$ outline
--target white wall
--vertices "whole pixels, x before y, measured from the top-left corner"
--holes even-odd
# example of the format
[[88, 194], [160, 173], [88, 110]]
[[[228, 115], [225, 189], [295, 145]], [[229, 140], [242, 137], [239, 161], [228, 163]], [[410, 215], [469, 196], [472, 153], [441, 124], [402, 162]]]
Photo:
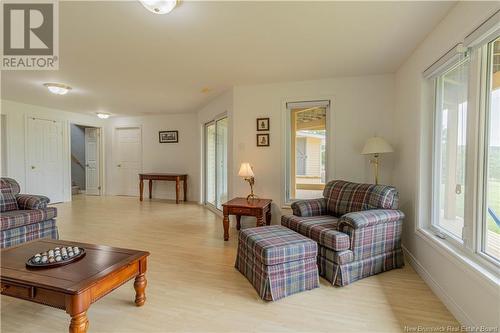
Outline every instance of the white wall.
[[[112, 154], [112, 141], [114, 127], [138, 126], [142, 127], [142, 142], [143, 172], [174, 173], [188, 173], [188, 191], [187, 200], [192, 201], [197, 201], [200, 193], [199, 180], [199, 161], [198, 156], [199, 136], [197, 124], [197, 117], [195, 113], [179, 114], [139, 117], [125, 117], [109, 118], [106, 123], [106, 137], [111, 138], [106, 142], [107, 150], [111, 152], [107, 160], [107, 194], [116, 194], [116, 180], [113, 175], [115, 165]], [[153, 183], [153, 198], [168, 199], [175, 199], [175, 182], [162, 182], [158, 181]], [[179, 130], [179, 143], [159, 143], [159, 131], [166, 130]], [[147, 184], [145, 184], [145, 194], [147, 198]]]
[[[395, 88], [393, 75], [348, 77], [309, 81], [246, 86], [238, 86], [234, 88], [233, 132], [233, 167], [230, 171], [233, 183], [233, 196], [246, 196], [249, 191], [248, 184], [237, 175], [238, 167], [242, 161], [253, 164], [256, 182], [255, 187], [256, 194], [263, 198], [273, 199], [273, 223], [278, 224], [284, 199], [283, 194], [284, 182], [283, 153], [285, 149], [285, 143], [283, 139], [285, 102], [324, 99], [330, 99], [332, 103], [329, 120], [330, 132], [328, 147], [328, 156], [327, 171], [329, 179], [343, 179], [358, 182], [373, 182], [373, 176], [367, 157], [360, 154], [366, 139], [376, 134], [395, 144], [393, 130]], [[256, 147], [256, 120], [260, 117], [270, 117], [270, 147]], [[384, 155], [381, 162], [381, 183], [392, 184], [392, 159], [390, 155]]]
[[69, 112], [61, 110], [20, 103], [7, 100], [1, 100], [1, 113], [6, 116], [6, 134], [7, 138], [6, 142], [7, 154], [7, 176], [15, 179], [19, 182], [22, 191], [26, 189], [25, 169], [26, 171], [25, 156], [25, 126], [27, 117], [34, 117], [55, 120], [63, 122], [63, 144], [64, 154], [63, 158], [66, 162], [64, 166], [63, 182], [65, 191], [64, 196], [65, 201], [71, 200], [70, 153], [70, 123], [75, 123], [92, 126], [101, 127], [103, 123], [96, 117], [88, 115]]
[[418, 188], [428, 182], [429, 174], [425, 167], [429, 161], [429, 146], [430, 134], [428, 124], [432, 110], [429, 107], [429, 99], [422, 73], [425, 69], [450, 49], [500, 7], [497, 2], [482, 3], [474, 2], [460, 2], [421, 44], [399, 69], [396, 75], [396, 102], [395, 123], [397, 144], [394, 165], [394, 183], [400, 192], [402, 209], [406, 214], [403, 236], [403, 241], [413, 265], [443, 301], [458, 320], [467, 325], [499, 326], [500, 294], [498, 286], [487, 281], [477, 272], [469, 269], [462, 263], [444, 250], [440, 250], [415, 231], [418, 216], [423, 219], [428, 215], [428, 207], [418, 214]]

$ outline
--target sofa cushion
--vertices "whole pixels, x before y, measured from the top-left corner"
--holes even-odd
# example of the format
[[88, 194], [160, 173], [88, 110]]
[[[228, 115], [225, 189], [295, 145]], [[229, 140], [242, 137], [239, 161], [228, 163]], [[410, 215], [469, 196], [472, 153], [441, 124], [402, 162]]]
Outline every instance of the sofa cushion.
[[338, 219], [331, 215], [327, 215], [308, 217], [300, 217], [292, 215], [286, 215], [281, 217], [281, 224], [286, 227], [299, 233], [315, 241], [320, 245], [336, 251], [348, 250], [350, 245], [350, 240], [348, 235], [337, 230]]
[[1, 225], [1, 230], [5, 230], [31, 224], [36, 223], [57, 217], [57, 209], [54, 207], [49, 207], [44, 209], [28, 210], [23, 210], [9, 211], [2, 213], [0, 217]]
[[253, 258], [264, 265], [274, 265], [301, 260], [312, 258], [316, 258], [317, 254], [317, 244], [313, 241], [287, 228], [277, 225], [272, 226], [267, 226], [245, 229], [241, 231], [239, 235], [238, 252], [242, 255]]
[[23, 210], [34, 209], [43, 209], [47, 207], [47, 206], [50, 201], [48, 197], [39, 195], [19, 194], [16, 197], [19, 208], [19, 209]]
[[17, 201], [15, 195], [18, 190], [18, 185], [11, 182], [11, 179], [7, 178], [0, 178], [0, 212], [4, 212], [16, 210], [18, 209]]
[[325, 187], [323, 194], [327, 202], [327, 209], [329, 214], [339, 217], [347, 213], [372, 209], [398, 209], [399, 199], [397, 190], [392, 186], [369, 184], [360, 184], [338, 180], [329, 182]]

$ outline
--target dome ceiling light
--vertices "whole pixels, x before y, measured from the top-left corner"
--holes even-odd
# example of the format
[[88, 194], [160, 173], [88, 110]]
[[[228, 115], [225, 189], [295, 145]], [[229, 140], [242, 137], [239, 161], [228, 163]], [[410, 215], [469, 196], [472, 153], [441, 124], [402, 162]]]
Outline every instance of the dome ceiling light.
[[150, 11], [156, 14], [167, 14], [171, 12], [176, 6], [177, 4], [177, 0], [140, 0], [140, 1], [145, 8]]
[[64, 84], [56, 83], [45, 83], [43, 84], [51, 93], [59, 95], [64, 95], [68, 93], [72, 88], [71, 87]]

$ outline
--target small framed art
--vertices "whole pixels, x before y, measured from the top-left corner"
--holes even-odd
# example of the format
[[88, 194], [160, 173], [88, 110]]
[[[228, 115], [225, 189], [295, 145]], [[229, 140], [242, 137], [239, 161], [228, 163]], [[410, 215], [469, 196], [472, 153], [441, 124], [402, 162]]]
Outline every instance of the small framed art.
[[159, 142], [162, 143], [178, 143], [178, 131], [176, 130], [172, 130], [174, 131], [160, 131], [159, 134]]
[[267, 133], [265, 134], [257, 134], [257, 147], [265, 147], [270, 146], [269, 138], [269, 134]]
[[269, 131], [270, 129], [270, 118], [257, 118], [257, 131]]

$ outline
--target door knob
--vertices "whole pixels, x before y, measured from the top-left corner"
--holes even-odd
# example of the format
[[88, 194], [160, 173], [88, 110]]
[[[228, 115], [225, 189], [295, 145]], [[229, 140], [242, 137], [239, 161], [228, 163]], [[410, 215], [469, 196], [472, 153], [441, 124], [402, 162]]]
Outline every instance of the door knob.
[[32, 165], [31, 168], [32, 170], [35, 169], [35, 166]]
[[121, 164], [118, 164], [117, 167], [121, 167]]

